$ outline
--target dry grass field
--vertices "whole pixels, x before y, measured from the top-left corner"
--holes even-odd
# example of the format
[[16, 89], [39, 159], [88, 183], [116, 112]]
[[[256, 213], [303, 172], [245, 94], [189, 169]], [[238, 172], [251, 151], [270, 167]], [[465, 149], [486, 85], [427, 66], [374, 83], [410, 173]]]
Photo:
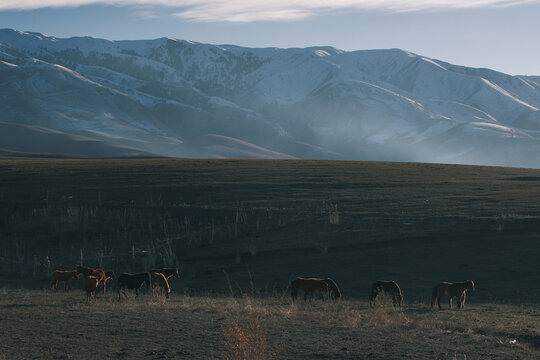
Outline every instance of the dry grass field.
[[346, 300], [335, 303], [318, 301], [294, 303], [275, 297], [260, 298], [198, 297], [175, 295], [168, 301], [144, 295], [138, 299], [119, 302], [111, 295], [101, 296], [96, 303], [86, 303], [84, 293], [79, 290], [63, 293], [33, 290], [10, 290], [2, 289], [0, 301], [0, 316], [2, 320], [2, 340], [0, 344], [0, 359], [202, 359], [227, 358], [260, 359], [532, 359], [540, 357], [540, 309], [536, 306], [521, 306], [494, 304], [471, 305], [461, 311], [453, 310], [431, 311], [423, 304], [412, 304], [396, 310], [387, 304], [372, 309], [363, 301]]
[[[216, 160], [142, 159], [136, 160], [1, 160], [0, 170], [0, 358], [179, 358], [237, 358], [280, 359], [532, 359], [540, 357], [540, 279], [537, 266], [540, 258], [540, 170], [429, 164], [330, 161]], [[79, 264], [117, 272], [138, 272], [161, 266], [179, 266], [181, 277], [171, 281], [172, 295], [170, 301], [156, 300], [146, 294], [136, 301], [118, 302], [112, 293], [100, 298], [96, 304], [87, 304], [79, 279], [69, 293], [49, 291], [47, 274], [54, 269], [72, 269]], [[344, 299], [336, 304], [321, 301], [290, 303], [288, 285], [295, 276], [331, 277], [340, 287]], [[440, 281], [461, 281], [474, 279], [477, 290], [468, 296], [465, 310], [427, 310], [432, 287]], [[369, 310], [370, 285], [377, 278], [398, 281], [405, 295], [405, 307], [394, 311], [389, 304]]]

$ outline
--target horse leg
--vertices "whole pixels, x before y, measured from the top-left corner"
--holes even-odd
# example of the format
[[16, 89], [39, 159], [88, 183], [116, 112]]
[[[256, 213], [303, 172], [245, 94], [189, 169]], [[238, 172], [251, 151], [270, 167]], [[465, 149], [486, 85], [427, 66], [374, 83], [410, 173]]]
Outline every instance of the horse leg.
[[121, 298], [120, 294], [120, 291], [122, 291], [122, 293], [126, 299], [127, 297], [127, 295], [125, 291], [125, 287], [119, 287], [118, 290], [118, 298], [119, 302]]
[[454, 297], [450, 296], [449, 297], [449, 308], [452, 309], [452, 298]]
[[135, 300], [138, 296], [138, 287], [136, 290], [136, 293]]
[[370, 300], [370, 306], [375, 306], [375, 302], [378, 295], [378, 293], [377, 292], [373, 292]]
[[437, 296], [436, 301], [437, 304], [439, 309], [441, 309], [440, 300], [440, 296]]
[[107, 293], [106, 292], [106, 282], [105, 278], [102, 280], [103, 284], [103, 294]]

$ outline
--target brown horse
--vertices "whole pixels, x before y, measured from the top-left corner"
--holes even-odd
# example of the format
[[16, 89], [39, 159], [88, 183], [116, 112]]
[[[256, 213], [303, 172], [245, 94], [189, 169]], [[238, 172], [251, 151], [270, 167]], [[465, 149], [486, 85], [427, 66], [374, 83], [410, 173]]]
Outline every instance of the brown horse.
[[327, 279], [319, 278], [306, 278], [296, 277], [291, 283], [291, 293], [293, 301], [295, 301], [298, 295], [298, 290], [303, 290], [305, 294], [304, 299], [306, 302], [308, 294], [310, 295], [310, 299], [312, 299], [315, 292], [320, 292], [323, 296], [330, 296], [331, 291], [335, 300], [340, 299], [341, 294], [336, 284], [333, 280], [326, 278]]
[[468, 290], [475, 291], [475, 286], [473, 280], [468, 280], [464, 282], [449, 283], [451, 282], [442, 282], [436, 285], [432, 291], [431, 306], [432, 310], [437, 304], [440, 310], [441, 309], [440, 300], [440, 296], [447, 296], [449, 299], [449, 307], [452, 308], [452, 299], [455, 298], [459, 301], [459, 308], [461, 309], [465, 306], [466, 293]]
[[69, 288], [68, 284], [71, 279], [77, 279], [80, 277], [80, 273], [79, 273], [75, 270], [69, 271], [55, 270], [51, 275], [50, 289], [58, 290], [58, 282], [64, 282], [64, 289], [66, 292]]
[[87, 302], [90, 302], [93, 293], [94, 299], [94, 301], [97, 301], [96, 292], [100, 281], [99, 280], [96, 276], [88, 275], [90, 276], [85, 276], [84, 285], [87, 296]]
[[156, 296], [158, 295], [158, 291], [165, 295], [166, 299], [170, 297], [170, 287], [166, 278], [162, 273], [156, 272], [151, 272], [150, 274], [151, 278], [151, 282], [150, 282], [153, 295]]
[[100, 269], [93, 269], [80, 266], [76, 266], [76, 271], [81, 274], [85, 275], [85, 277], [91, 276], [95, 276], [98, 280], [98, 286], [101, 284], [103, 287], [103, 294], [107, 293], [106, 292], [106, 276], [104, 271]]
[[372, 292], [370, 302], [370, 306], [375, 306], [375, 301], [378, 295], [381, 294], [389, 296], [392, 296], [393, 306], [401, 306], [403, 299], [402, 292], [398, 284], [394, 281], [380, 280], [376, 280], [372, 285]]

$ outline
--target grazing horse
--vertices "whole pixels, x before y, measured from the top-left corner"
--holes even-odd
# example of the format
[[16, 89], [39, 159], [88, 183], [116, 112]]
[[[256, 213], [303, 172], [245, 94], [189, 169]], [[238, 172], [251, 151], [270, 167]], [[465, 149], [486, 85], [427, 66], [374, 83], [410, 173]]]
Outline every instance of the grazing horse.
[[78, 267], [76, 268], [77, 272], [81, 273], [86, 276], [84, 277], [90, 276], [94, 276], [99, 279], [97, 280], [99, 281], [98, 285], [99, 287], [99, 284], [103, 285], [103, 294], [107, 293], [106, 292], [106, 276], [104, 271], [100, 269], [93, 269], [80, 266], [76, 266]]
[[79, 273], [75, 270], [69, 271], [55, 270], [51, 275], [50, 289], [52, 290], [54, 288], [57, 292], [58, 288], [58, 282], [64, 282], [64, 290], [67, 291], [69, 287], [68, 282], [72, 279], [77, 279], [80, 277], [80, 273]]
[[341, 298], [341, 293], [337, 285], [333, 280], [329, 278], [324, 278], [326, 279], [323, 279], [327, 284], [330, 292], [332, 292], [334, 300], [337, 300]]
[[158, 295], [158, 291], [163, 294], [164, 294], [166, 298], [170, 298], [170, 287], [166, 278], [163, 273], [156, 272], [152, 272], [150, 273], [151, 279], [151, 286], [153, 295], [156, 296]]
[[118, 298], [120, 301], [120, 291], [122, 290], [123, 295], [127, 298], [125, 291], [125, 289], [131, 290], [135, 289], [136, 293], [135, 299], [138, 297], [138, 291], [142, 284], [146, 283], [148, 287], [150, 287], [151, 281], [150, 273], [140, 273], [136, 274], [124, 273], [118, 277], [117, 285], [118, 287]]
[[312, 278], [306, 278], [296, 277], [291, 283], [291, 293], [293, 301], [295, 301], [298, 295], [298, 290], [303, 290], [305, 294], [304, 299], [306, 302], [308, 294], [310, 295], [310, 299], [313, 298], [314, 292], [321, 292], [321, 294], [329, 296], [331, 291], [332, 292], [336, 300], [340, 298], [341, 294], [334, 281], [330, 279]]
[[383, 294], [388, 296], [392, 296], [393, 306], [401, 306], [403, 299], [402, 292], [398, 284], [394, 281], [380, 280], [376, 280], [372, 285], [372, 293], [370, 301], [370, 306], [374, 306], [376, 298], [379, 294]]
[[164, 275], [167, 280], [171, 277], [178, 278], [179, 278], [179, 273], [178, 268], [163, 268], [159, 269], [153, 269], [149, 271], [152, 273], [160, 273]]
[[474, 291], [475, 289], [474, 283], [472, 280], [468, 280], [464, 282], [458, 282], [454, 283], [448, 282], [442, 282], [436, 285], [432, 291], [431, 306], [432, 310], [437, 304], [440, 310], [441, 309], [440, 300], [440, 296], [447, 296], [449, 299], [449, 307], [452, 308], [452, 298], [456, 298], [459, 302], [459, 308], [461, 309], [465, 306], [466, 292], [469, 290]]
[[96, 276], [88, 275], [90, 276], [85, 276], [84, 285], [87, 296], [87, 302], [90, 302], [93, 293], [94, 299], [94, 301], [97, 301], [96, 292], [100, 281], [99, 280]]

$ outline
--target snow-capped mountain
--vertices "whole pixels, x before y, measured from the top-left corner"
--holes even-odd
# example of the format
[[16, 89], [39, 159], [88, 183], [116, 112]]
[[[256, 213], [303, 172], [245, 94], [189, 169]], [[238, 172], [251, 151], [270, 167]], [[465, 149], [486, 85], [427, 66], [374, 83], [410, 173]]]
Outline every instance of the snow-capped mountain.
[[[227, 45], [211, 45], [166, 38], [136, 41], [110, 41], [86, 37], [59, 39], [41, 34], [0, 29], [0, 122], [37, 126], [146, 154], [182, 157], [250, 157], [425, 161], [539, 167], [540, 139], [540, 76], [512, 76], [487, 69], [477, 69], [459, 66], [396, 49], [346, 52], [330, 47], [316, 47], [299, 49], [249, 48]], [[41, 152], [50, 152], [45, 145]]]

